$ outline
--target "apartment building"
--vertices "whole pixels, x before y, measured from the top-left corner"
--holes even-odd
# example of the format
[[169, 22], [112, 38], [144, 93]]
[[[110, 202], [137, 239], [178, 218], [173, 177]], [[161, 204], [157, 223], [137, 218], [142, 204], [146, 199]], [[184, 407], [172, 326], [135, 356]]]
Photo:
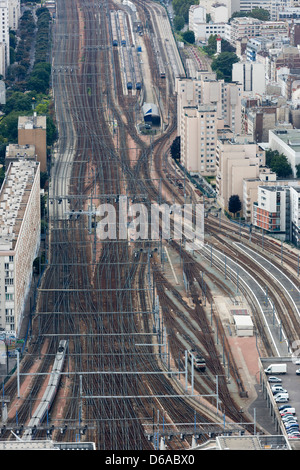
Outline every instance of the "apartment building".
[[262, 185], [272, 186], [277, 184], [277, 177], [276, 173], [272, 172], [270, 168], [266, 167], [259, 167], [259, 176], [256, 178], [243, 178], [243, 198], [242, 202], [243, 214], [244, 219], [248, 222], [252, 222], [252, 217], [253, 205], [258, 199], [258, 187]]
[[41, 116], [34, 113], [33, 116], [20, 116], [18, 120], [18, 145], [34, 145], [35, 147], [37, 158], [41, 165], [41, 171], [43, 172], [47, 171], [47, 153], [46, 120], [46, 116]]
[[266, 68], [266, 74], [268, 79], [272, 82], [277, 82], [277, 74], [279, 69], [284, 68], [292, 69], [293, 70], [300, 69], [300, 53], [298, 47], [287, 46], [282, 48], [278, 49], [269, 50], [268, 65]]
[[0, 33], [0, 44], [3, 44], [4, 54], [0, 54], [0, 62], [1, 60], [0, 67], [3, 72], [4, 70], [3, 76], [5, 77], [7, 67], [10, 65], [10, 61], [9, 38], [9, 0], [0, 0], [0, 18], [1, 22]]
[[210, 175], [214, 175], [216, 171], [215, 160], [215, 152], [217, 136], [217, 115], [215, 106], [209, 105], [198, 105], [200, 106], [184, 107], [182, 112], [180, 133], [181, 153], [181, 162], [188, 172], [192, 174]]
[[260, 36], [261, 21], [255, 18], [245, 17], [240, 17], [232, 19], [230, 25], [230, 29], [228, 29], [228, 35], [226, 39], [233, 45], [235, 46], [238, 40], [245, 37], [250, 38]]
[[192, 30], [195, 23], [206, 23], [206, 9], [204, 6], [198, 5], [191, 5], [189, 9], [189, 29]]
[[221, 1], [217, 1], [212, 5], [211, 10], [211, 18], [214, 24], [215, 23], [227, 23], [230, 17], [229, 16], [229, 11], [228, 6], [225, 2]]
[[297, 172], [295, 166], [300, 164], [300, 129], [275, 129], [269, 131], [269, 148], [272, 150], [277, 150], [279, 153], [284, 154], [291, 165], [294, 177], [296, 177]]
[[262, 95], [266, 92], [266, 86], [265, 69], [264, 65], [259, 63], [253, 62], [239, 62], [234, 64], [233, 63], [232, 74], [232, 81], [238, 83], [242, 85], [242, 89], [243, 95], [253, 95], [257, 94]]
[[17, 161], [11, 163], [7, 169], [6, 176], [0, 191], [0, 327], [8, 331], [14, 331], [18, 332], [24, 308], [24, 304], [29, 288], [32, 275], [32, 265], [38, 251], [40, 240], [40, 166], [38, 162], [32, 161]]
[[247, 12], [257, 8], [261, 8], [266, 10], [269, 12], [271, 20], [277, 20], [279, 11], [288, 7], [292, 6], [293, 0], [240, 0], [240, 11]]
[[238, 195], [243, 202], [243, 180], [246, 178], [258, 178], [260, 171], [260, 167], [265, 166], [265, 151], [258, 145], [248, 135], [242, 135], [238, 136], [231, 133], [223, 132], [219, 132], [217, 141], [216, 152], [216, 168], [217, 172], [216, 183], [216, 187], [217, 197], [220, 204], [224, 209], [228, 209], [228, 202], [231, 195]]
[[290, 192], [290, 206], [291, 226], [291, 240], [299, 249], [300, 247], [300, 186], [291, 187]]
[[216, 108], [217, 118], [224, 120], [224, 125], [229, 127], [234, 133], [241, 133], [241, 85], [234, 83], [227, 83], [222, 80], [217, 80], [214, 72], [198, 72], [198, 79], [180, 79], [176, 81], [177, 103], [178, 129], [178, 134], [180, 131], [180, 126], [182, 109], [187, 106], [196, 106], [202, 104], [212, 105]]
[[9, 26], [12, 30], [16, 31], [18, 28], [19, 21], [21, 14], [20, 0], [9, 0], [8, 4], [9, 8]]
[[199, 5], [204, 7], [206, 9], [206, 13], [211, 14], [211, 10], [214, 4], [220, 3], [224, 4], [227, 8], [228, 12], [228, 17], [230, 18], [234, 12], [236, 12], [240, 11], [240, 0], [220, 0], [219, 2], [216, 0], [199, 0]]
[[258, 187], [258, 201], [253, 206], [253, 225], [266, 231], [271, 234], [275, 235], [279, 238], [283, 240], [290, 238], [290, 199], [289, 195], [290, 189], [289, 185], [275, 186], [265, 186], [263, 185]]
[[247, 17], [241, 17], [232, 19], [230, 25], [230, 29], [228, 29], [228, 35], [227, 40], [235, 46], [239, 40], [245, 37], [250, 38], [260, 37], [277, 38], [275, 39], [281, 38], [288, 37], [289, 33], [289, 27], [286, 21], [278, 22], [280, 21], [262, 21], [255, 18]]
[[10, 144], [6, 146], [5, 161], [5, 167], [8, 168], [9, 164], [14, 161], [29, 160], [37, 161], [36, 151], [34, 145], [28, 145]]

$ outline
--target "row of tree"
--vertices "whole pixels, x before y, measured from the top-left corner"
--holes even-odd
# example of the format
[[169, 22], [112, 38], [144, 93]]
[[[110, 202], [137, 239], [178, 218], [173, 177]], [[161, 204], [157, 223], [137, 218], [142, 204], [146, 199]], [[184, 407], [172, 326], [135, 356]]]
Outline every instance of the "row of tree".
[[[57, 137], [57, 130], [55, 126], [53, 104], [51, 97], [47, 95], [49, 91], [51, 72], [51, 66], [49, 62], [50, 40], [50, 25], [51, 17], [47, 8], [41, 8], [36, 11], [37, 19], [37, 24], [30, 10], [25, 11], [20, 20], [19, 37], [12, 33], [10, 34], [14, 39], [10, 45], [15, 53], [15, 60], [8, 69], [5, 81], [7, 88], [7, 97], [6, 104], [1, 107], [1, 111], [6, 115], [0, 120], [0, 164], [4, 164], [6, 144], [17, 142], [18, 136], [18, 119], [20, 115], [32, 115], [33, 109], [39, 114], [47, 115], [47, 145], [51, 147]], [[27, 31], [31, 31], [28, 36]], [[29, 45], [29, 38], [30, 36], [30, 48]], [[24, 55], [20, 51], [24, 51]], [[15, 61], [18, 57], [19, 61]]]

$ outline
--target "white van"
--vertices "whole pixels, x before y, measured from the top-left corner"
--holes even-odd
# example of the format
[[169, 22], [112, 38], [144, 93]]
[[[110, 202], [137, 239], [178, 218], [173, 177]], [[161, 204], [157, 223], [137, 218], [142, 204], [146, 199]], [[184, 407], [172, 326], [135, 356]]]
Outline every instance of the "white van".
[[289, 394], [287, 393], [276, 393], [278, 394], [274, 395], [275, 400], [283, 398], [289, 400]]
[[296, 412], [295, 408], [289, 407], [291, 408], [285, 408], [282, 410], [280, 410], [280, 414], [283, 415], [295, 415], [296, 413]]

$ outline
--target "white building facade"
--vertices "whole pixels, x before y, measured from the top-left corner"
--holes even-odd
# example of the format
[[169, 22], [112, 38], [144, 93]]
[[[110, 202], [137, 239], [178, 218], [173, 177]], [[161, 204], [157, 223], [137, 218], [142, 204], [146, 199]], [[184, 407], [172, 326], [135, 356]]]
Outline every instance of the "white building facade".
[[0, 33], [0, 44], [3, 44], [2, 48], [4, 48], [4, 53], [5, 61], [3, 64], [3, 54], [0, 55], [0, 62], [1, 60], [0, 66], [1, 70], [5, 72], [1, 74], [5, 77], [6, 70], [10, 63], [9, 37], [9, 0], [0, 0], [0, 18], [1, 22]]
[[269, 131], [269, 147], [272, 151], [277, 150], [281, 154], [285, 155], [292, 168], [294, 178], [296, 178], [297, 172], [296, 166], [300, 164], [300, 129], [275, 129]]
[[263, 64], [254, 62], [240, 62], [233, 64], [232, 73], [232, 81], [242, 84], [242, 89], [244, 96], [248, 94], [256, 95], [254, 94], [264, 95], [266, 91], [266, 86], [265, 67]]
[[215, 151], [217, 136], [217, 123], [216, 107], [209, 105], [200, 105], [196, 107], [187, 107], [183, 108], [180, 133], [181, 153], [181, 163], [190, 174], [214, 175], [216, 170], [215, 163]]
[[299, 249], [300, 247], [300, 187], [291, 187], [290, 192], [290, 206], [291, 228], [291, 240]]
[[16, 31], [18, 28], [19, 20], [21, 15], [20, 0], [9, 0], [9, 26], [12, 30]]
[[0, 327], [8, 331], [14, 331], [18, 332], [24, 309], [25, 300], [29, 290], [33, 267], [33, 262], [38, 252], [40, 240], [40, 164], [34, 161], [17, 161], [9, 165], [0, 193], [0, 317]]

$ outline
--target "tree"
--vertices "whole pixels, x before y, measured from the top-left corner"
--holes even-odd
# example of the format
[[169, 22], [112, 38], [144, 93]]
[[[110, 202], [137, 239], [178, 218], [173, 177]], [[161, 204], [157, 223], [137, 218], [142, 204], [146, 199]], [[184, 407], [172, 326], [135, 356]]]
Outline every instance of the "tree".
[[184, 18], [181, 16], [175, 16], [173, 23], [174, 25], [174, 29], [177, 31], [181, 31], [183, 29], [185, 22], [184, 23]]
[[249, 15], [249, 17], [255, 18], [260, 20], [263, 21], [268, 21], [270, 18], [270, 13], [266, 10], [262, 8], [254, 8]]
[[296, 171], [296, 178], [300, 178], [300, 164], [296, 164], [298, 165], [295, 165]]
[[[203, 47], [203, 50], [211, 57], [216, 54], [217, 50], [217, 35], [212, 35], [208, 38], [208, 42], [207, 45]], [[235, 52], [235, 48], [226, 40], [222, 38], [221, 41], [221, 48], [222, 52]]]
[[286, 178], [292, 175], [293, 173], [292, 168], [285, 155], [281, 153], [280, 155], [278, 151], [267, 150], [266, 153], [266, 165], [273, 171], [277, 174], [277, 177], [282, 178]]
[[242, 206], [240, 199], [238, 195], [234, 195], [230, 196], [228, 204], [228, 209], [231, 213], [235, 214], [241, 210]]
[[174, 140], [171, 146], [170, 150], [172, 158], [179, 161], [180, 159], [180, 136], [177, 136]]
[[232, 79], [232, 70], [233, 64], [239, 61], [239, 59], [235, 53], [226, 51], [219, 54], [212, 62], [211, 67], [214, 72], [215, 70], [217, 74], [217, 78], [220, 79], [224, 78], [225, 82], [230, 82]]
[[193, 31], [188, 30], [186, 31], [182, 34], [183, 40], [191, 44], [194, 44], [195, 42], [195, 35]]
[[238, 12], [234, 12], [229, 20], [229, 24], [231, 20], [231, 19], [239, 17], [250, 17], [258, 19], [262, 21], [267, 21], [270, 19], [270, 15], [268, 11], [262, 8], [255, 8], [251, 11], [245, 12], [242, 11]]

